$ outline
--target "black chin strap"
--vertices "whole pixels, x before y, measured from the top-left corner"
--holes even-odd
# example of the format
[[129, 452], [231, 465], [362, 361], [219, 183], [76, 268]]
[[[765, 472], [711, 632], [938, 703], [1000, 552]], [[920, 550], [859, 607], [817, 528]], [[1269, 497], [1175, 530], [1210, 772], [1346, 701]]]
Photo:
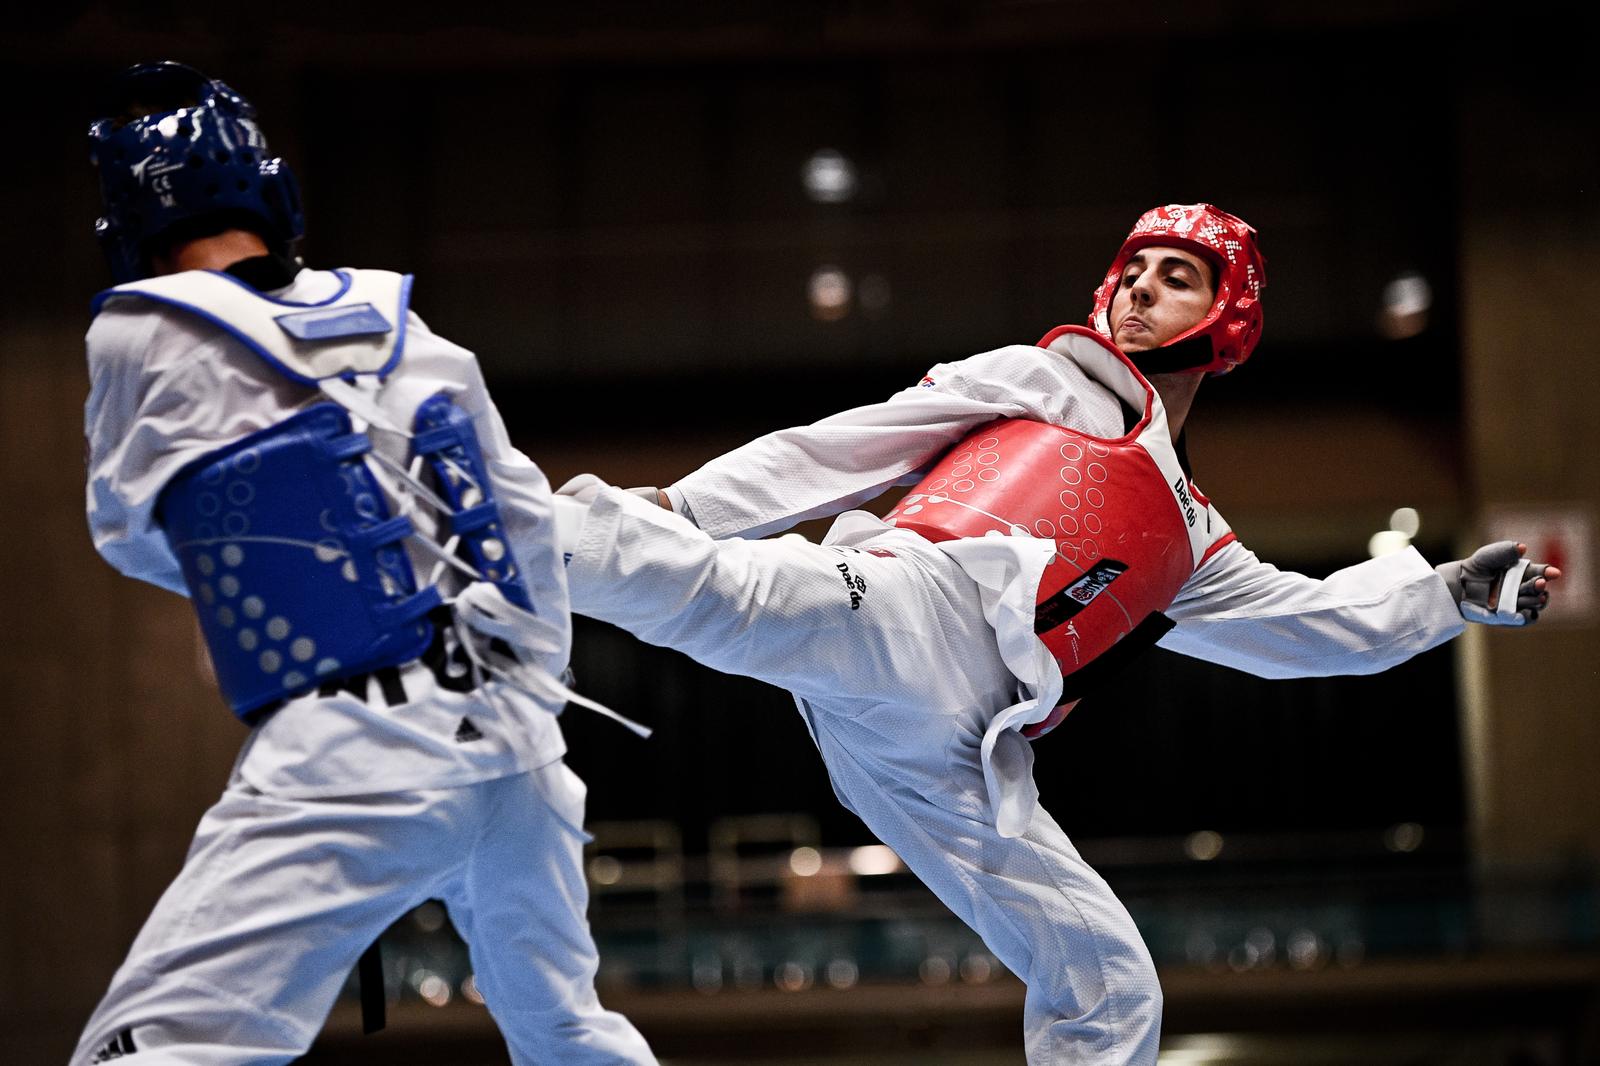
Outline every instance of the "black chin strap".
[[1130, 358], [1138, 370], [1146, 375], [1190, 371], [1207, 365], [1213, 360], [1214, 355], [1210, 338], [1203, 335], [1196, 335], [1176, 343], [1143, 352], [1129, 353]]

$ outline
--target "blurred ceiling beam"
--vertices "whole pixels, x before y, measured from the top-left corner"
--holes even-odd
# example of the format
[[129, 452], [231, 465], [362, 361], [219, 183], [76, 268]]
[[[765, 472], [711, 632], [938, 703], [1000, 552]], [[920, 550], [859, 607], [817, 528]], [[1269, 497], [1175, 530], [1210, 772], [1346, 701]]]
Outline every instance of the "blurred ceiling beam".
[[459, 6], [362, 2], [296, 7], [290, 19], [268, 4], [202, 8], [170, 2], [63, 4], [10, 20], [0, 40], [27, 48], [16, 53], [32, 65], [64, 59], [120, 61], [131, 53], [167, 54], [175, 43], [200, 62], [223, 56], [239, 61], [241, 48], [276, 62], [314, 63], [345, 69], [471, 70], [570, 60], [806, 58], [836, 54], [1032, 48], [1121, 39], [1310, 32], [1401, 27], [1421, 23], [1458, 24], [1459, 10], [1443, 0], [1345, 0], [1337, 4], [1286, 4], [1245, 0], [1180, 3], [1164, 0], [1141, 4], [1136, 16], [1115, 5], [1078, 0], [993, 0], [977, 3], [786, 3], [775, 0], [661, 4], [640, 0], [564, 5], [482, 4]]

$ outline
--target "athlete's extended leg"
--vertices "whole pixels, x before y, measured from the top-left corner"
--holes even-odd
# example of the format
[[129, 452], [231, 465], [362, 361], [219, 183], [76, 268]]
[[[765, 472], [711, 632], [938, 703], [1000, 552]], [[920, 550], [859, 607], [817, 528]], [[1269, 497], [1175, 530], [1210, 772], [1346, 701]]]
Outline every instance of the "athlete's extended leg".
[[1015, 680], [1001, 660], [976, 587], [952, 560], [912, 534], [889, 530], [849, 551], [822, 547], [799, 540], [714, 542], [679, 517], [609, 489], [594, 502], [568, 570], [574, 610], [620, 625], [648, 641], [676, 648], [717, 669], [752, 676], [796, 691], [840, 797], [984, 940], [1005, 964], [1029, 983], [1026, 1018], [1030, 1062], [1154, 1064], [1162, 1000], [1152, 964], [1127, 911], [1042, 810], [1019, 838], [1002, 838], [995, 827], [977, 753], [988, 719], [1014, 699]]
[[927, 672], [929, 664], [960, 662], [962, 633], [944, 631], [953, 622], [959, 631], [972, 627], [968, 619], [950, 619], [927, 586], [919, 567], [895, 554], [895, 542], [928, 546], [913, 534], [890, 531], [871, 551], [818, 546], [795, 536], [759, 541], [715, 541], [681, 517], [619, 490], [606, 489], [593, 502], [567, 569], [573, 611], [618, 625], [649, 643], [674, 648], [715, 669], [765, 681], [804, 696], [846, 700], [860, 709], [904, 698], [906, 675]]

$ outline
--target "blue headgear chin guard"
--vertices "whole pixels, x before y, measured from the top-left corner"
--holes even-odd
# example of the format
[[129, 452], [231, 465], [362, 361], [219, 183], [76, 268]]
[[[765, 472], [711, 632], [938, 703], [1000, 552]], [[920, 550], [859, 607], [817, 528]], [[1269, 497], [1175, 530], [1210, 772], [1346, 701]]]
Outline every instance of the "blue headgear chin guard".
[[256, 123], [254, 107], [229, 86], [181, 63], [164, 62], [135, 65], [116, 79], [105, 116], [90, 124], [91, 159], [98, 169], [105, 212], [94, 226], [117, 283], [149, 277], [151, 243], [185, 222], [202, 228], [207, 215], [238, 219], [239, 227], [257, 230], [270, 247], [285, 252], [303, 235], [304, 226], [297, 184], [283, 160], [269, 156], [267, 142]]

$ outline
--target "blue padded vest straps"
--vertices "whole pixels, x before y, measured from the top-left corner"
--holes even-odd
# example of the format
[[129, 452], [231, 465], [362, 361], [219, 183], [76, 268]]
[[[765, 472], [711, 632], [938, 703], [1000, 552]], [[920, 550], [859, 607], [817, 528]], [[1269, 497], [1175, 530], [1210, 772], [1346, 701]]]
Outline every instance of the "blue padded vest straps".
[[529, 612], [537, 613], [506, 539], [484, 459], [470, 418], [453, 402], [447, 393], [441, 392], [421, 403], [414, 419], [413, 453], [425, 458], [441, 497], [451, 506], [448, 533], [460, 536], [460, 553], [483, 578], [497, 586], [507, 601]]
[[434, 634], [425, 616], [442, 602], [436, 589], [419, 590], [402, 542], [413, 530], [409, 518], [392, 517], [382, 489], [363, 461], [372, 441], [352, 429], [348, 414], [335, 404], [323, 402], [189, 464], [162, 490], [158, 518], [181, 565], [224, 696], [235, 714], [246, 720], [260, 708], [311, 689], [325, 680], [402, 664], [420, 656]]

